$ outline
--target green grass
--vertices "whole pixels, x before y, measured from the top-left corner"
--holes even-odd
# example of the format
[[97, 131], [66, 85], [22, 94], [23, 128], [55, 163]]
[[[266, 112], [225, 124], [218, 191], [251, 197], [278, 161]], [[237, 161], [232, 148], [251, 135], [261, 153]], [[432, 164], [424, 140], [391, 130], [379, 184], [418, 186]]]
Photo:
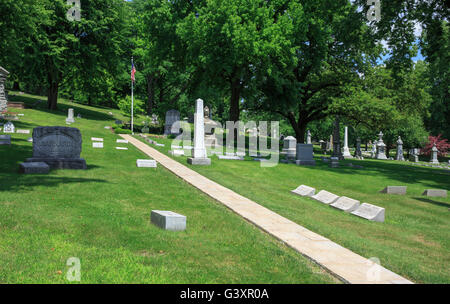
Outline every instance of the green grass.
[[[261, 168], [259, 162], [251, 161], [248, 156], [246, 161], [219, 160], [216, 156], [212, 156], [212, 165], [208, 167], [198, 166], [189, 166], [194, 170], [211, 179], [315, 232], [320, 234], [365, 257], [378, 257], [383, 266], [415, 282], [422, 283], [450, 283], [450, 198], [429, 198], [420, 196], [425, 189], [450, 189], [450, 173], [441, 169], [411, 166], [401, 162], [372, 160], [348, 160], [341, 162], [341, 167], [333, 169], [319, 159], [319, 151], [316, 150], [316, 166], [297, 166], [293, 164], [281, 164], [272, 168]], [[319, 190], [324, 189], [341, 196], [345, 196], [386, 208], [386, 219], [384, 223], [371, 222], [343, 212], [310, 199], [293, 195], [289, 192], [303, 183]], [[388, 185], [408, 185], [407, 194], [403, 196], [383, 194], [378, 192]], [[166, 147], [153, 147], [165, 153], [170, 149], [170, 140], [156, 139], [159, 143], [165, 143]], [[364, 166], [364, 169], [356, 169], [343, 165], [350, 162]], [[172, 157], [187, 166], [186, 157]]]
[[[113, 125], [115, 119], [122, 118], [117, 110], [89, 107], [60, 100], [59, 111], [51, 112], [45, 109], [45, 102], [32, 109], [9, 109], [26, 115], [14, 123], [18, 129], [27, 129], [47, 125], [64, 125], [68, 107], [75, 108], [75, 117], [79, 112], [84, 117], [71, 126], [81, 129], [83, 138], [83, 148], [82, 157], [87, 160], [88, 170], [54, 170], [48, 175], [22, 175], [17, 173], [19, 163], [32, 155], [32, 144], [25, 139], [32, 135], [12, 134], [12, 146], [0, 146], [0, 283], [68, 283], [64, 275], [69, 268], [65, 263], [69, 257], [78, 257], [81, 261], [81, 283], [337, 283], [336, 279], [301, 255], [258, 229], [213, 200], [187, 184], [160, 166], [156, 169], [136, 168], [136, 158], [147, 158], [130, 144], [128, 151], [116, 150], [115, 140], [119, 137], [103, 127]], [[149, 221], [151, 209], [168, 210], [187, 215], [187, 230], [183, 232], [167, 232], [153, 225]], [[26, 95], [11, 96], [13, 101], [23, 101], [30, 105], [34, 105], [38, 97]], [[92, 149], [90, 137], [103, 137], [105, 149]], [[114, 117], [108, 115], [109, 110], [114, 113]]]

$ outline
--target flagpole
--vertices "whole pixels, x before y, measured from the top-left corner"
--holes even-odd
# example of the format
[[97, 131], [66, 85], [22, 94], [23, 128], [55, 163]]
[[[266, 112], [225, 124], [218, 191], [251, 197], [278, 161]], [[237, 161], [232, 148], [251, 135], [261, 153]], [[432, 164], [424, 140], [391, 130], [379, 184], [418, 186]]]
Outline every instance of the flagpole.
[[[133, 122], [134, 118], [134, 93], [133, 95], [134, 87], [134, 82], [132, 78], [131, 83], [131, 116], [131, 131], [133, 136], [134, 134], [134, 129], [133, 125], [134, 121]], [[132, 66], [133, 64], [133, 56], [132, 58]]]

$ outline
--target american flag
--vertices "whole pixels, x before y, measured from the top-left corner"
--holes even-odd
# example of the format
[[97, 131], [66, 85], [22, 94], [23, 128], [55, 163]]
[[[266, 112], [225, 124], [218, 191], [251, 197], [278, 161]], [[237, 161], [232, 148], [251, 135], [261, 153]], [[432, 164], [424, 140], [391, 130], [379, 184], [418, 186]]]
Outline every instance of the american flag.
[[135, 82], [135, 78], [136, 68], [135, 68], [133, 60], [132, 61], [132, 65], [131, 74], [131, 78], [132, 82]]

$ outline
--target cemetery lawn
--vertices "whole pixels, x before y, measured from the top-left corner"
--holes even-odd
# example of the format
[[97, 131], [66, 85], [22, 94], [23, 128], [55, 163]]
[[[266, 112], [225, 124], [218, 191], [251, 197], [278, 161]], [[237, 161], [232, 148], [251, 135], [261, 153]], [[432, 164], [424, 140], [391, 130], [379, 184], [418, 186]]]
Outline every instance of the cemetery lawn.
[[[173, 157], [167, 153], [170, 148], [170, 139], [154, 138], [157, 142], [167, 144], [163, 147], [151, 146], [218, 183], [327, 238], [367, 258], [375, 257], [379, 259], [382, 266], [417, 283], [450, 283], [450, 198], [426, 197], [421, 195], [425, 189], [443, 189], [450, 190], [450, 172], [439, 169], [424, 167], [414, 167], [405, 163], [395, 161], [363, 160], [346, 160], [341, 162], [341, 167], [333, 169], [319, 159], [320, 151], [315, 151], [316, 166], [297, 166], [293, 164], [281, 164], [272, 168], [261, 168], [260, 164], [247, 156], [245, 161], [219, 160], [216, 156], [212, 156], [212, 166], [192, 166], [187, 164], [186, 157]], [[321, 190], [326, 190], [340, 196], [345, 196], [386, 208], [386, 219], [384, 223], [371, 222], [343, 212], [309, 198], [294, 195], [289, 192], [302, 184], [316, 188], [316, 193]], [[407, 186], [407, 195], [391, 195], [378, 193], [388, 185], [393, 186]], [[345, 166], [349, 163], [362, 165], [365, 169], [357, 169]]]
[[[45, 99], [25, 94], [20, 96], [12, 96], [11, 101], [24, 101], [29, 105], [36, 104], [32, 109], [9, 109], [13, 112], [26, 114], [15, 122], [16, 129], [31, 129], [37, 126], [64, 126], [68, 107], [74, 108], [76, 122], [72, 127], [80, 128], [83, 139], [83, 151], [81, 156], [87, 160], [88, 170], [54, 170], [48, 175], [22, 175], [17, 173], [19, 163], [32, 156], [32, 144], [26, 140], [32, 134], [12, 134], [12, 146], [0, 146], [0, 283], [67, 283], [66, 274], [70, 267], [65, 264], [70, 257], [78, 257], [81, 262], [81, 283], [340, 283], [334, 277], [290, 248], [245, 221], [226, 208], [187, 184], [160, 166], [156, 169], [136, 168], [136, 159], [147, 157], [131, 145], [116, 144], [115, 140], [120, 137], [103, 127], [113, 125], [115, 119], [124, 119], [117, 110], [90, 107], [59, 100], [59, 112], [47, 111]], [[152, 209], [173, 211], [187, 216], [187, 230], [183, 232], [164, 231], [150, 223], [150, 213]], [[104, 138], [104, 149], [92, 149], [91, 136]], [[219, 167], [216, 162], [214, 167], [224, 174], [228, 165]], [[115, 150], [115, 146], [128, 146], [128, 151]], [[39, 99], [45, 100], [40, 104], [35, 103]], [[83, 118], [76, 118], [80, 112]], [[114, 117], [107, 114], [113, 111]]]

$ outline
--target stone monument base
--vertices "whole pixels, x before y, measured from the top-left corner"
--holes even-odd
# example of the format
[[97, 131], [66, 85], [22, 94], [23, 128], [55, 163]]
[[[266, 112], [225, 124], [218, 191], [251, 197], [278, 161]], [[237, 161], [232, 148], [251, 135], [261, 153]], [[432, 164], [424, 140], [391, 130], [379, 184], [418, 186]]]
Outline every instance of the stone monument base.
[[209, 158], [188, 158], [187, 160], [188, 164], [195, 165], [211, 165], [211, 159]]
[[43, 162], [24, 162], [26, 163], [21, 163], [19, 167], [19, 172], [23, 174], [48, 174], [50, 170], [50, 169], [49, 165]]
[[295, 161], [296, 165], [316, 166], [315, 165], [315, 160], [297, 160]]
[[51, 169], [83, 169], [81, 170], [87, 169], [86, 161], [82, 158], [78, 158], [73, 159], [67, 158], [29, 158], [24, 162], [43, 162], [47, 164], [48, 164]]

